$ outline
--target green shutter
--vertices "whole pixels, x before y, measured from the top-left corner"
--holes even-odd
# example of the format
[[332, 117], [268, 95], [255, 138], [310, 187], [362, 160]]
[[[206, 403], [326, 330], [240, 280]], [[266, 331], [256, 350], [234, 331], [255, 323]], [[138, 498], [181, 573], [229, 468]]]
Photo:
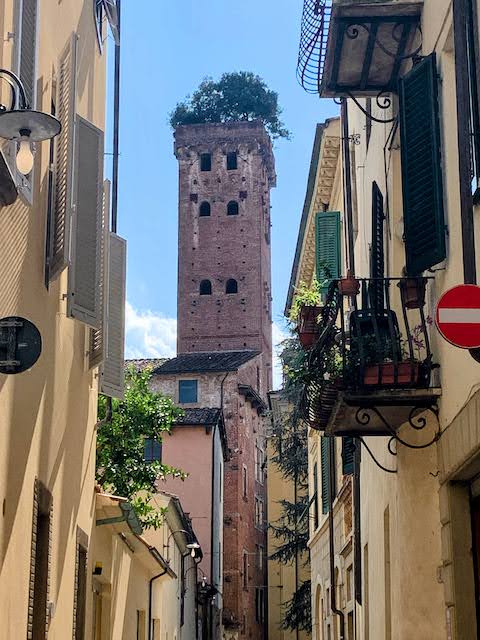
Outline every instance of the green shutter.
[[[340, 277], [341, 268], [340, 265], [341, 252], [340, 245], [340, 212], [323, 212], [316, 215], [316, 275], [319, 282], [321, 283], [327, 279], [336, 279]], [[322, 290], [323, 293], [327, 291], [328, 287], [323, 285]]]
[[446, 249], [441, 158], [437, 71], [435, 53], [419, 61], [399, 82], [402, 168], [405, 242], [406, 248], [406, 267], [408, 275], [417, 275], [445, 259]]
[[383, 195], [375, 181], [372, 185], [372, 233], [371, 256], [371, 276], [374, 280], [370, 286], [371, 303], [373, 308], [380, 310], [384, 307], [384, 223], [385, 216], [384, 211], [384, 202]]
[[355, 443], [354, 438], [350, 437], [342, 437], [342, 469], [343, 475], [353, 474], [354, 468], [354, 461]]
[[319, 522], [318, 499], [318, 466], [315, 462], [313, 470], [313, 489], [314, 493], [313, 497], [314, 503], [313, 501], [314, 511], [314, 529], [316, 530], [318, 526]]
[[328, 514], [330, 507], [329, 477], [330, 464], [329, 466], [329, 444], [327, 438], [321, 436], [321, 476], [322, 508], [322, 514]]

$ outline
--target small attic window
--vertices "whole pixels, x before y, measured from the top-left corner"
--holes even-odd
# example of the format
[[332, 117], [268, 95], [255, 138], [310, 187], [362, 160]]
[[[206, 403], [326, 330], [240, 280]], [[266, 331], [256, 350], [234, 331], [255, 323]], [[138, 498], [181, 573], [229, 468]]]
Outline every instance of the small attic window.
[[227, 153], [227, 170], [236, 170], [237, 168], [237, 152], [236, 151]]
[[199, 210], [199, 216], [202, 217], [206, 217], [211, 215], [211, 206], [209, 202], [205, 201], [201, 203]]
[[200, 156], [200, 168], [202, 172], [207, 172], [211, 171], [212, 163], [212, 157], [210, 153], [202, 153]]
[[230, 201], [227, 206], [227, 215], [231, 216], [240, 214], [239, 213], [239, 207], [238, 202], [234, 201]]
[[226, 284], [226, 294], [237, 294], [238, 292], [238, 284], [236, 280], [234, 279], [229, 279]]
[[209, 280], [202, 280], [200, 283], [199, 291], [200, 295], [211, 295], [212, 293], [212, 288], [211, 281]]

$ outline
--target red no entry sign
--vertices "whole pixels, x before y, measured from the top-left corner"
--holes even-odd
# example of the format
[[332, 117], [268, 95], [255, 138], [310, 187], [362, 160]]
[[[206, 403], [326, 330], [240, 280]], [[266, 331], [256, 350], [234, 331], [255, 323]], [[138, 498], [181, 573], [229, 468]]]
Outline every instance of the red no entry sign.
[[473, 285], [459, 285], [445, 292], [438, 302], [436, 314], [436, 324], [439, 331], [446, 340], [457, 347], [468, 349], [480, 347], [480, 287]]

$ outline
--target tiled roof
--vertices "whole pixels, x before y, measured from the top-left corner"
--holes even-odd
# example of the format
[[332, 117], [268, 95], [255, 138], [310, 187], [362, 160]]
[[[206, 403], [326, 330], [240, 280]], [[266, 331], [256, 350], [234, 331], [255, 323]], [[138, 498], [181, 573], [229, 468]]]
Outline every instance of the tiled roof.
[[166, 358], [146, 358], [144, 359], [131, 359], [125, 360], [125, 367], [133, 366], [137, 371], [141, 371], [147, 368], [151, 368], [155, 369], [167, 362], [169, 360]]
[[241, 351], [204, 352], [180, 354], [175, 358], [169, 360], [154, 370], [154, 374], [161, 375], [184, 373], [223, 372], [236, 371], [241, 366], [259, 354], [259, 351], [249, 350]]
[[209, 426], [217, 424], [221, 415], [221, 409], [217, 408], [186, 408], [182, 417], [176, 420], [175, 425], [202, 425]]

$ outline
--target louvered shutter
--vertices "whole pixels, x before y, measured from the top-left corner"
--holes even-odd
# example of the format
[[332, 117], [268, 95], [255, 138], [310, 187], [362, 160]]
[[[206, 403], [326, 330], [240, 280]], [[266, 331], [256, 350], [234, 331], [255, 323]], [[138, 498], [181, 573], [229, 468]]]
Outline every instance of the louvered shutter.
[[70, 237], [72, 210], [72, 205], [74, 132], [76, 60], [76, 37], [73, 33], [58, 62], [57, 74], [56, 114], [62, 125], [62, 130], [55, 140], [55, 156], [54, 181], [51, 233], [51, 244], [48, 269], [50, 281], [57, 277], [69, 263], [70, 257]]
[[103, 361], [104, 353], [105, 311], [105, 302], [107, 282], [106, 280], [107, 268], [106, 262], [108, 258], [107, 254], [108, 230], [108, 225], [110, 206], [110, 180], [104, 180], [103, 199], [102, 230], [101, 236], [100, 255], [100, 285], [99, 289], [100, 307], [100, 324], [98, 329], [90, 329], [89, 350], [89, 368], [97, 367]]
[[75, 204], [72, 231], [72, 252], [68, 286], [67, 311], [68, 315], [95, 328], [99, 328], [101, 321], [100, 296], [101, 262], [101, 243], [103, 208], [103, 132], [92, 124], [77, 115], [76, 123], [74, 173]]
[[326, 292], [328, 288], [328, 284], [324, 284], [326, 280], [336, 279], [340, 277], [340, 273], [341, 269], [340, 264], [340, 212], [323, 212], [316, 215], [316, 273], [317, 279], [320, 283], [322, 292]]
[[374, 280], [371, 286], [371, 300], [373, 308], [378, 309], [382, 309], [384, 305], [383, 285], [384, 271], [384, 203], [383, 196], [376, 182], [373, 182], [372, 189], [372, 234], [371, 257], [371, 276]]
[[314, 518], [314, 529], [317, 529], [319, 522], [319, 512], [318, 505], [319, 507], [318, 498], [318, 466], [315, 462], [313, 470], [313, 496]]
[[106, 353], [102, 370], [100, 391], [107, 396], [118, 398], [123, 398], [124, 390], [124, 350], [125, 328], [125, 300], [126, 278], [126, 241], [110, 231], [109, 238], [107, 277], [108, 287], [106, 293], [106, 310], [105, 331]]
[[25, 89], [27, 101], [31, 108], [35, 108], [36, 80], [37, 56], [37, 35], [38, 13], [38, 0], [21, 0], [20, 5], [21, 6], [18, 24], [20, 33], [19, 37], [17, 53], [18, 57], [18, 72]]
[[354, 468], [354, 463], [355, 443], [354, 438], [350, 437], [342, 437], [342, 469], [343, 475], [353, 474]]
[[399, 80], [402, 168], [406, 267], [408, 275], [417, 275], [446, 258], [446, 247], [443, 196], [437, 71], [435, 54], [431, 54], [413, 67], [407, 75]]
[[321, 477], [322, 509], [322, 513], [325, 514], [329, 512], [330, 506], [329, 475], [330, 469], [329, 460], [328, 441], [325, 437], [321, 437]]

